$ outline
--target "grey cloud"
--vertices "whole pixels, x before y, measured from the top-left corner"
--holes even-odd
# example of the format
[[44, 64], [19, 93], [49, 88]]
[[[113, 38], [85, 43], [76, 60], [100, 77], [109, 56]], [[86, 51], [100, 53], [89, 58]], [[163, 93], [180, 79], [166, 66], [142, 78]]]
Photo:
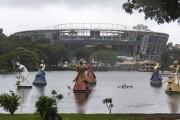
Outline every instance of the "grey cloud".
[[62, 5], [64, 4], [70, 7], [71, 8], [77, 8], [77, 9], [79, 8], [91, 6], [96, 5], [102, 7], [100, 6], [107, 7], [121, 7], [122, 3], [126, 1], [127, 0], [0, 0], [0, 6], [3, 7], [16, 7], [20, 8], [22, 7], [35, 8], [39, 8], [49, 5]]
[[74, 6], [72, 5], [77, 6], [81, 6], [79, 7], [84, 6], [96, 5], [101, 6], [112, 6], [120, 4], [121, 4], [123, 3], [121, 2], [125, 0], [62, 0], [60, 1], [66, 3], [69, 5]]
[[50, 4], [54, 4], [59, 1], [61, 0], [0, 0], [0, 6], [5, 7], [19, 7], [17, 8], [26, 7], [32, 7], [32, 8], [36, 7], [40, 7]]

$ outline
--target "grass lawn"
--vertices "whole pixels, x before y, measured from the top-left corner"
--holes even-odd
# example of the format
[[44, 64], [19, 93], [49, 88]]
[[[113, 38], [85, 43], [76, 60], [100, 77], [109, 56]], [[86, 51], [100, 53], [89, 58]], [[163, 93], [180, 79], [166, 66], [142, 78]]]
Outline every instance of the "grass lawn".
[[108, 115], [110, 114], [63, 114], [62, 117], [63, 115], [63, 120], [146, 120], [146, 117], [145, 116], [133, 115], [128, 115], [114, 114]]
[[40, 116], [39, 115], [29, 114], [16, 114], [12, 115], [8, 114], [0, 114], [0, 120], [41, 120]]
[[[62, 114], [63, 120], [147, 120], [144, 118], [146, 118], [145, 116], [133, 115], [128, 115], [112, 114], [113, 115], [105, 114]], [[29, 114], [17, 114], [13, 115], [7, 114], [0, 114], [0, 120], [41, 120], [41, 119], [39, 115]]]
[[[110, 114], [62, 114], [63, 120], [173, 120], [180, 119], [180, 114], [114, 114], [108, 115]], [[31, 114], [17, 114], [13, 115], [7, 114], [0, 114], [0, 120], [41, 120], [40, 116], [39, 115]]]

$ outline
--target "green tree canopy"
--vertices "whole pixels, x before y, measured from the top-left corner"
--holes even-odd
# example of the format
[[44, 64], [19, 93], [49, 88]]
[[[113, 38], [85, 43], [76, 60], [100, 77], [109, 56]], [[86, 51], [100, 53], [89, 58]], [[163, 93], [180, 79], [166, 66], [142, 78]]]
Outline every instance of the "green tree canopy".
[[36, 68], [36, 64], [38, 63], [39, 59], [39, 55], [34, 52], [24, 48], [20, 47], [18, 47], [15, 51], [17, 55], [18, 56], [20, 61], [19, 62], [23, 64], [30, 70], [35, 70]]
[[44, 60], [46, 63], [48, 61], [48, 57], [45, 52], [39, 49], [35, 49], [37, 50], [35, 52], [39, 55], [39, 59], [42, 60]]
[[145, 15], [145, 19], [151, 19], [155, 20], [158, 24], [162, 24], [166, 22], [168, 23], [173, 21], [173, 22], [177, 20], [178, 23], [180, 23], [180, 1], [178, 0], [127, 0], [122, 6], [125, 11], [130, 14], [132, 14], [134, 9], [139, 11], [139, 13], [144, 13]]
[[41, 117], [42, 118], [44, 119], [42, 120], [62, 120], [62, 118], [58, 113], [58, 109], [57, 105], [60, 100], [63, 99], [63, 95], [59, 94], [56, 94], [58, 93], [54, 90], [52, 90], [51, 93], [52, 97], [44, 96], [38, 97], [40, 98], [36, 101], [35, 105], [36, 109], [36, 111]]
[[12, 71], [14, 70], [13, 61], [19, 61], [19, 57], [17, 55], [15, 51], [11, 52], [7, 52], [4, 54], [3, 55], [2, 59], [0, 60], [3, 67], [4, 68], [0, 68], [2, 69]]
[[4, 51], [4, 46], [5, 48], [4, 44], [5, 46], [5, 40], [6, 42], [7, 38], [4, 34], [0, 34], [0, 55], [3, 55]]
[[164, 48], [164, 51], [162, 55], [161, 56], [161, 62], [164, 68], [168, 70], [169, 70], [169, 67], [172, 63], [173, 65], [173, 62], [177, 60], [180, 64], [180, 49], [178, 48], [173, 47], [169, 48], [168, 46]]
[[91, 58], [95, 58], [94, 59], [105, 64], [109, 64], [114, 65], [117, 61], [118, 60], [117, 56], [114, 52], [110, 51], [100, 50], [92, 54]]
[[108, 48], [106, 46], [102, 45], [97, 45], [93, 47], [93, 52], [96, 52], [100, 50], [108, 50]]
[[82, 58], [86, 60], [89, 60], [91, 53], [84, 48], [80, 48], [76, 50], [74, 54], [74, 55], [78, 60]]
[[11, 51], [9, 50], [14, 51], [16, 48], [21, 47], [28, 49], [33, 50], [34, 46], [33, 48], [34, 45], [33, 44], [32, 38], [28, 36], [19, 36], [11, 35], [13, 36], [9, 36], [7, 42], [6, 43], [7, 47], [6, 47], [9, 51]]
[[53, 66], [57, 66], [59, 62], [63, 62], [61, 61], [68, 56], [68, 54], [67, 49], [63, 46], [59, 45], [47, 44], [38, 44], [40, 45], [36, 45], [36, 49], [38, 49], [42, 51], [47, 55], [48, 59], [48, 65], [50, 66], [55, 65]]
[[16, 110], [17, 110], [19, 105], [20, 105], [19, 100], [21, 97], [20, 97], [16, 95], [15, 95], [13, 91], [10, 91], [10, 94], [4, 93], [0, 95], [0, 107], [3, 107], [4, 110], [10, 112], [11, 115], [13, 115]]
[[2, 34], [0, 34], [0, 71], [12, 71], [13, 67], [12, 66], [12, 60], [17, 61], [18, 61], [23, 64], [29, 69], [27, 70], [36, 70], [36, 67], [35, 67], [40, 60], [43, 59], [47, 65], [47, 68], [51, 67], [49, 66], [57, 67], [58, 64], [63, 62], [65, 61], [69, 61], [70, 57], [69, 51], [63, 46], [62, 45], [58, 45], [52, 44], [51, 40], [47, 38], [43, 37], [33, 38], [34, 37], [24, 36], [20, 36], [12, 35], [8, 37]]
[[35, 40], [33, 40], [35, 44], [51, 44], [51, 40], [49, 38], [43, 37], [39, 37]]

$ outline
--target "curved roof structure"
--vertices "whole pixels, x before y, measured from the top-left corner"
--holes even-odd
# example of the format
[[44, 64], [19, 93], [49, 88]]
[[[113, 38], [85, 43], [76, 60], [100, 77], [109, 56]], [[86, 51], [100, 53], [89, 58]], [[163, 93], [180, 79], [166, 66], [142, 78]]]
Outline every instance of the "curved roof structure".
[[150, 31], [147, 26], [140, 24], [136, 26], [132, 27], [119, 24], [103, 23], [68, 23], [66, 24], [61, 24], [44, 27], [34, 30], [23, 31], [15, 33], [15, 35], [23, 36], [26, 35], [33, 37], [34, 39], [37, 37], [46, 37], [52, 39], [52, 41], [56, 44], [61, 44], [65, 46], [71, 51], [80, 47], [84, 47], [89, 48], [98, 44], [102, 44], [108, 47], [117, 53], [118, 56], [139, 57], [139, 56], [144, 58], [145, 59], [160, 59], [160, 56], [163, 51], [163, 48], [166, 44], [168, 40], [169, 36], [168, 34], [164, 33]]

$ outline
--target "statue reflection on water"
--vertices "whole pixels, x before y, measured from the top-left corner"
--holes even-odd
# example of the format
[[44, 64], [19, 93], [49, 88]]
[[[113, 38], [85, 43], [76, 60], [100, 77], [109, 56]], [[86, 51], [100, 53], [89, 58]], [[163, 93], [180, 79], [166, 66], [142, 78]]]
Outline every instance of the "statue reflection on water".
[[29, 98], [33, 99], [32, 98], [38, 99], [39, 97], [44, 95], [45, 91], [45, 86], [33, 86], [33, 89], [28, 89], [20, 88], [22, 89], [17, 89], [17, 94], [21, 97], [20, 101], [21, 100], [20, 102], [22, 105], [27, 102], [27, 98], [28, 100], [29, 96], [32, 96]]
[[35, 85], [34, 84], [33, 89], [23, 88], [18, 88], [16, 92], [18, 96], [22, 97], [21, 98], [20, 100], [20, 104], [19, 108], [21, 109], [19, 109], [21, 113], [22, 113], [29, 109], [29, 108], [31, 109], [30, 105], [31, 106], [34, 105], [34, 102], [30, 102], [32, 101], [36, 101], [39, 97], [44, 95], [45, 91], [45, 86]]
[[40, 96], [44, 96], [45, 94], [45, 86], [43, 85], [34, 85], [35, 91], [36, 93], [35, 94], [37, 97], [38, 99]]
[[[25, 88], [20, 88], [22, 89], [17, 89], [17, 95], [21, 97], [21, 98], [20, 101], [21, 99], [20, 103], [23, 104], [27, 102], [27, 100], [29, 97], [31, 89]], [[39, 97], [44, 95], [45, 91], [45, 86], [33, 86], [34, 88], [31, 93], [34, 97], [35, 95], [35, 98], [39, 98]]]
[[168, 102], [170, 111], [170, 113], [179, 113], [179, 106], [180, 96], [177, 94], [173, 94], [168, 96], [169, 98]]
[[30, 97], [29, 96], [31, 89], [25, 88], [20, 88], [22, 89], [17, 89], [17, 95], [21, 97], [20, 102], [22, 105], [28, 101], [26, 100]]
[[77, 112], [81, 114], [85, 113], [85, 109], [87, 108], [85, 108], [87, 101], [88, 103], [89, 97], [89, 95], [92, 93], [89, 92], [85, 93], [81, 92], [77, 93], [79, 92], [75, 93], [74, 92], [75, 98], [75, 99], [77, 107]]
[[20, 101], [21, 113], [22, 113], [24, 107], [27, 107], [26, 104], [29, 98], [31, 89], [25, 88], [18, 88], [16, 92], [17, 92], [17, 95], [21, 97]]

